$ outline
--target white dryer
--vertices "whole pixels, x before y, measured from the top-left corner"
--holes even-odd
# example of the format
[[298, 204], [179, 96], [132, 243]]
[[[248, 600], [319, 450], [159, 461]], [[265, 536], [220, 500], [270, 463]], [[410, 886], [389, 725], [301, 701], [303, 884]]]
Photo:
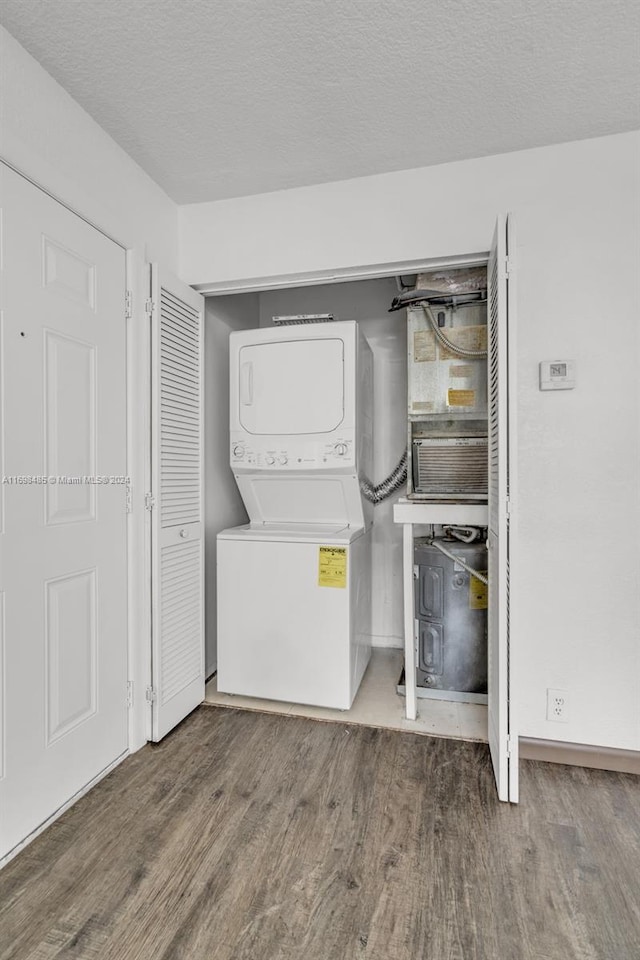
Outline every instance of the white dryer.
[[230, 462], [250, 519], [248, 526], [223, 531], [218, 537], [218, 689], [223, 692], [349, 709], [370, 656], [371, 564], [371, 505], [361, 497], [361, 481], [370, 478], [372, 459], [373, 370], [371, 352], [355, 321], [237, 331], [230, 338]]
[[371, 520], [371, 507], [360, 495], [358, 476], [371, 473], [372, 458], [373, 367], [370, 349], [355, 320], [241, 331], [230, 334], [230, 463], [251, 520], [258, 522], [322, 522], [367, 526]]

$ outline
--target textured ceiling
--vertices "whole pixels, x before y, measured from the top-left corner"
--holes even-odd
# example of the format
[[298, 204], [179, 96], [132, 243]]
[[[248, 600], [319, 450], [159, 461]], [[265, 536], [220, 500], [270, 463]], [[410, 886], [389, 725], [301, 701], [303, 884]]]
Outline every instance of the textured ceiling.
[[638, 87], [638, 38], [640, 34], [640, 4], [635, 0], [257, 0], [0, 0], [0, 21], [47, 70], [178, 203], [211, 200], [470, 158], [624, 131], [640, 126]]

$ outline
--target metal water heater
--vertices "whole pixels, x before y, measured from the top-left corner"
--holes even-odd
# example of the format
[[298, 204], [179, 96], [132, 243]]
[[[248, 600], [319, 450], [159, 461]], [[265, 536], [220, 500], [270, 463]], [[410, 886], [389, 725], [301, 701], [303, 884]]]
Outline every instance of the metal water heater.
[[[453, 559], [443, 555], [428, 539], [416, 538], [414, 547], [415, 609], [418, 655], [417, 682], [419, 686], [433, 689], [481, 694], [487, 694], [487, 586], [467, 571]], [[447, 550], [477, 572], [485, 572], [487, 564], [487, 554], [484, 540], [472, 543], [463, 543], [456, 540], [443, 540]]]

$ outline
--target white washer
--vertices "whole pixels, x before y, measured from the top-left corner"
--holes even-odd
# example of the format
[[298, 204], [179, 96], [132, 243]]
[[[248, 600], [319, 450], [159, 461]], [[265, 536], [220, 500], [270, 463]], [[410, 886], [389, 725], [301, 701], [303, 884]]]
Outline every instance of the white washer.
[[370, 530], [332, 525], [260, 524], [225, 530], [218, 537], [218, 619], [219, 637], [218, 689], [222, 692], [343, 709], [350, 708], [370, 657], [371, 570]]

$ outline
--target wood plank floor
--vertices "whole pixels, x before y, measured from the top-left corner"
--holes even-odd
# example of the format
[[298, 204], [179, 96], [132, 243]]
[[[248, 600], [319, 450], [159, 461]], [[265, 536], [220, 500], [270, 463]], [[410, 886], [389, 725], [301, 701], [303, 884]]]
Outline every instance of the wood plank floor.
[[520, 805], [514, 808], [497, 802], [486, 746], [376, 729], [202, 706], [161, 744], [148, 746], [124, 762], [0, 873], [0, 956], [5, 960], [374, 960], [637, 960], [640, 956], [640, 779], [627, 775], [523, 761]]

